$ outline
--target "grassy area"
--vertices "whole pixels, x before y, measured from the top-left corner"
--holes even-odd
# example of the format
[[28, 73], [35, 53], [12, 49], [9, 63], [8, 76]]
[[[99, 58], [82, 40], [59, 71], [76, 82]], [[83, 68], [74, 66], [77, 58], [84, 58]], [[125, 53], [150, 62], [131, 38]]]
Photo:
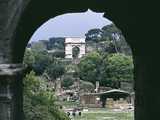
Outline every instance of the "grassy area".
[[[123, 112], [121, 110], [121, 112], [105, 109], [107, 108], [89, 108], [87, 112], [82, 112], [82, 116], [80, 118], [77, 114], [76, 117], [71, 116], [72, 119], [70, 120], [134, 120], [134, 112], [129, 111]], [[78, 106], [79, 103], [77, 102], [78, 103], [74, 102], [60, 102], [62, 103], [58, 103], [61, 104], [63, 106], [65, 106], [65, 108], [73, 108], [77, 106]]]
[[74, 108], [78, 106], [79, 106], [79, 102], [74, 102], [68, 101], [70, 102], [66, 101], [63, 101], [65, 102], [57, 102], [57, 104], [61, 105], [66, 108]]
[[99, 110], [91, 110], [90, 112], [90, 110], [87, 112], [82, 113], [82, 116], [81, 117], [77, 116], [74, 118], [72, 116], [72, 120], [134, 120], [133, 113], [134, 112], [121, 112], [105, 111], [103, 108], [102, 110], [98, 109]]

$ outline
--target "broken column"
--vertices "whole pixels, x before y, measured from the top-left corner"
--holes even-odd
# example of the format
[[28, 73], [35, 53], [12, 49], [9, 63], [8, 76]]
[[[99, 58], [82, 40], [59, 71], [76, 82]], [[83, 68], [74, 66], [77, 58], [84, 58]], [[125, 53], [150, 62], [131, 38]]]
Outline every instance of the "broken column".
[[0, 64], [0, 120], [23, 120], [23, 93], [22, 95], [23, 89], [23, 85], [22, 81], [23, 75], [23, 66], [20, 64]]

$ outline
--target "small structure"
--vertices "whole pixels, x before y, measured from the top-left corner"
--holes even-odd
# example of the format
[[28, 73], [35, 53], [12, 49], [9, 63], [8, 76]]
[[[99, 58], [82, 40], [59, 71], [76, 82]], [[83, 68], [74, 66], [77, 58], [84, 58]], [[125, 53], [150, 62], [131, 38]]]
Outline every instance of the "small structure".
[[87, 93], [80, 96], [80, 101], [82, 105], [82, 106], [93, 107], [105, 107], [110, 108], [108, 107], [112, 108], [110, 107], [111, 105], [113, 109], [115, 107], [119, 106], [116, 104], [129, 104], [130, 102], [130, 94], [129, 92], [117, 89], [113, 89], [105, 92], [93, 93]]
[[103, 105], [102, 104], [100, 100], [100, 97], [94, 93], [92, 93], [88, 94], [90, 93], [86, 94], [80, 95], [80, 102], [83, 107], [88, 107], [95, 108], [99, 108]]
[[85, 48], [86, 50], [85, 45], [85, 38], [72, 37], [70, 38], [66, 38], [65, 41], [65, 58], [72, 59], [73, 59], [73, 49], [76, 48], [74, 47], [79, 48], [79, 53], [77, 57], [80, 58], [84, 56], [85, 54]]

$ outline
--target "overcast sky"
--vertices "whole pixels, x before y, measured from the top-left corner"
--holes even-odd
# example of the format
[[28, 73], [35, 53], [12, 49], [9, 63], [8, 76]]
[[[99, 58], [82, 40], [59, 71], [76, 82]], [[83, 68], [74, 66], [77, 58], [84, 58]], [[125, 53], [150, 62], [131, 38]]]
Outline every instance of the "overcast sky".
[[45, 40], [47, 40], [52, 37], [85, 37], [85, 32], [86, 34], [88, 30], [95, 28], [101, 28], [106, 25], [112, 23], [109, 20], [104, 18], [103, 15], [105, 13], [97, 13], [93, 12], [90, 10], [86, 11], [88, 12], [82, 13], [77, 13], [67, 14], [61, 15], [51, 19], [45, 23], [39, 28], [37, 30], [33, 35], [30, 41]]

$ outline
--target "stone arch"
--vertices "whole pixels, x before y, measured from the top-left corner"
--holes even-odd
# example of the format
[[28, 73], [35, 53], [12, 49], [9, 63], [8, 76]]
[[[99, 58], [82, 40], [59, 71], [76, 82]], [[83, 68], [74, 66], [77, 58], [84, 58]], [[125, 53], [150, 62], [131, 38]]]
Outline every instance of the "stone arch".
[[[159, 40], [155, 34], [159, 34], [154, 27], [159, 25], [159, 22], [157, 18], [158, 14], [156, 14], [159, 9], [159, 4], [155, 2], [147, 1], [142, 0], [141, 2], [137, 0], [132, 1], [130, 0], [116, 1], [118, 0], [78, 0], [80, 1], [72, 0], [66, 0], [68, 1], [60, 0], [1, 0], [0, 5], [0, 72], [0, 78], [1, 82], [0, 87], [0, 103], [6, 107], [0, 107], [0, 119], [7, 120], [23, 120], [22, 111], [22, 81], [21, 76], [19, 70], [21, 72], [20, 65], [16, 63], [22, 63], [25, 47], [29, 39], [33, 33], [40, 25], [51, 17], [55, 17], [55, 16], [70, 12], [84, 12], [89, 8], [97, 12], [107, 12], [104, 16], [115, 22], [116, 25], [121, 29], [125, 36], [132, 49], [134, 61], [135, 69], [135, 87], [136, 93], [135, 95], [136, 99], [135, 120], [147, 120], [156, 119], [160, 118], [159, 113], [160, 103], [159, 105], [160, 97], [158, 96], [160, 91], [159, 84], [159, 67], [160, 65], [158, 57], [160, 56], [158, 52], [160, 50], [158, 42]], [[7, 94], [3, 93], [2, 92], [1, 88], [7, 91]], [[10, 111], [6, 114], [7, 110], [13, 110], [15, 111]], [[12, 107], [8, 107], [10, 103]], [[155, 8], [151, 8], [152, 5]], [[155, 42], [151, 42], [152, 39]]]
[[85, 48], [86, 50], [85, 45], [85, 38], [66, 38], [65, 41], [65, 58], [68, 59], [73, 59], [73, 50], [74, 48], [78, 48], [79, 49], [79, 53], [77, 57], [78, 58], [80, 58], [84, 56], [85, 54]]
[[[12, 104], [3, 108], [5, 109], [0, 109], [0, 113], [5, 113], [5, 111], [10, 111], [7, 113], [10, 113], [8, 114], [4, 114], [2, 117], [0, 114], [0, 119], [11, 120], [9, 119], [17, 120], [21, 120], [23, 119], [22, 106], [22, 83], [21, 72], [19, 72], [19, 65], [16, 63], [22, 63], [24, 54], [25, 48], [29, 40], [33, 33], [39, 26], [52, 17], [66, 13], [84, 12], [88, 10], [88, 8], [89, 8], [94, 11], [99, 12], [105, 12], [109, 13], [104, 15], [109, 18], [113, 21], [119, 26], [122, 31], [128, 31], [129, 18], [124, 16], [127, 15], [126, 11], [126, 7], [125, 5], [129, 2], [119, 2], [124, 5], [122, 6], [115, 6], [115, 3], [111, 0], [107, 1], [107, 2], [103, 0], [100, 2], [97, 0], [88, 1], [84, 0], [79, 1], [71, 0], [66, 1], [62, 0], [56, 0], [56, 2], [52, 0], [46, 0], [48, 1], [40, 0], [42, 1], [36, 0], [8, 0], [8, 4], [4, 3], [5, 6], [2, 11], [8, 15], [6, 16], [0, 11], [0, 14], [4, 15], [4, 22], [3, 20], [1, 21], [5, 23], [0, 24], [0, 32], [3, 31], [3, 35], [0, 36], [0, 39], [4, 40], [3, 41], [0, 45], [0, 63], [5, 64], [9, 64], [9, 65], [0, 67], [0, 68], [4, 69], [4, 71], [7, 69], [12, 70], [14, 65], [15, 69], [12, 71], [19, 79], [12, 77], [13, 84], [9, 84], [7, 81], [2, 87], [6, 87], [6, 91], [10, 88], [10, 92], [5, 95], [11, 94], [9, 95], [14, 95], [12, 99], [11, 97], [10, 104]], [[7, 76], [11, 77], [10, 73], [5, 73], [5, 76]], [[126, 34], [126, 37], [128, 37], [128, 34]], [[0, 102], [0, 103], [4, 104], [1, 101]], [[115, 9], [119, 9], [118, 11]], [[14, 111], [11, 111], [8, 110], [12, 110]], [[10, 118], [7, 117], [10, 116]]]
[[[11, 57], [12, 55], [11, 61], [14, 61], [15, 63], [20, 62], [22, 62], [23, 54], [26, 46], [30, 38], [36, 29], [46, 21], [53, 17], [64, 14], [69, 12], [71, 13], [80, 12], [84, 12], [88, 10], [88, 8], [92, 9], [93, 11], [100, 12], [106, 12], [107, 10], [107, 14], [104, 16], [114, 21], [122, 31], [128, 31], [128, 26], [126, 26], [129, 20], [130, 19], [123, 16], [127, 14], [125, 10], [128, 9], [125, 7], [121, 8], [119, 12], [114, 10], [119, 6], [115, 6], [114, 2], [110, 1], [105, 2], [105, 1], [98, 2], [97, 0], [92, 0], [92, 4], [88, 1], [76, 1], [72, 0], [68, 1], [57, 1], [56, 3], [51, 0], [45, 1], [39, 1], [37, 5], [37, 1], [29, 0], [22, 6], [23, 8], [19, 16], [20, 16], [17, 20], [17, 25], [16, 23], [12, 40], [11, 38], [12, 43], [11, 52]], [[122, 3], [125, 5], [128, 3], [126, 1]], [[41, 9], [45, 6], [48, 6], [44, 8], [46, 9]], [[121, 18], [117, 17], [121, 15], [122, 16]], [[126, 37], [128, 37], [127, 35], [126, 33]], [[17, 44], [21, 44], [20, 46]]]

